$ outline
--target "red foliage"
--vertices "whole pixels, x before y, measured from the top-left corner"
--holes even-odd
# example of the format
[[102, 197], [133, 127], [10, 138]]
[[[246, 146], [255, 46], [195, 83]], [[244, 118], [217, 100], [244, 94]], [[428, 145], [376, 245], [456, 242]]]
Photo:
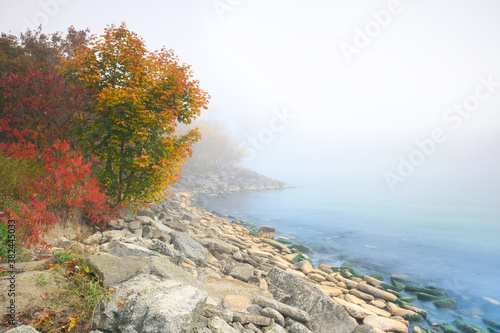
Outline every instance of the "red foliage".
[[[57, 140], [53, 145], [42, 150], [37, 148], [33, 143], [24, 138], [31, 133], [31, 130], [18, 131], [15, 129], [9, 134], [17, 140], [0, 145], [4, 150], [3, 155], [15, 159], [25, 159], [43, 164], [43, 170], [34, 177], [27, 177], [24, 182], [23, 192], [30, 193], [29, 200], [17, 201], [21, 208], [17, 213], [6, 211], [11, 219], [15, 219], [18, 223], [19, 237], [27, 247], [37, 243], [47, 245], [41, 238], [47, 230], [52, 228], [54, 224], [60, 221], [62, 217], [69, 216], [77, 208], [82, 208], [92, 224], [104, 222], [115, 214], [107, 203], [106, 196], [102, 192], [97, 180], [92, 176], [90, 167], [92, 163], [85, 163], [81, 153], [70, 149], [70, 144], [66, 141]], [[9, 131], [7, 119], [0, 119], [0, 130]]]

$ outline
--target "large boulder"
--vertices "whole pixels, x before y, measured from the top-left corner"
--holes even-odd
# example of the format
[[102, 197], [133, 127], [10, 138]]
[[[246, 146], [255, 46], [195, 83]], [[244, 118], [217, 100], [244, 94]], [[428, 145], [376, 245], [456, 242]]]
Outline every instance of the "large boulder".
[[125, 259], [112, 255], [103, 253], [99, 255], [92, 255], [85, 259], [85, 263], [94, 274], [102, 281], [105, 287], [109, 287], [128, 280], [140, 274], [149, 273], [149, 269], [145, 261], [137, 257], [129, 257]]
[[107, 303], [101, 302], [93, 318], [94, 325], [101, 330], [115, 332], [135, 332], [138, 327], [142, 333], [164, 332], [179, 333], [190, 333], [193, 329], [205, 303], [208, 294], [204, 291], [180, 281], [160, 278], [152, 275], [142, 274], [116, 286], [117, 291]]
[[122, 258], [129, 257], [141, 257], [160, 256], [160, 253], [135, 244], [123, 242], [117, 239], [113, 239], [109, 244], [108, 253]]
[[140, 274], [153, 274], [163, 278], [178, 280], [193, 286], [198, 286], [196, 279], [186, 271], [170, 262], [168, 259], [156, 256], [144, 258], [130, 257], [122, 258], [108, 254], [102, 254], [89, 256], [86, 260], [86, 264], [103, 283], [105, 287], [113, 286], [128, 280]]
[[172, 243], [175, 249], [184, 253], [185, 255], [199, 266], [204, 264], [205, 266], [208, 255], [208, 250], [185, 233], [179, 232], [172, 232], [171, 235], [172, 239]]
[[241, 264], [241, 262], [230, 267], [228, 271], [228, 275], [229, 275], [236, 279], [246, 282], [253, 276], [254, 272], [254, 267], [249, 264], [245, 263]]
[[149, 217], [149, 218], [153, 219], [155, 218], [155, 214], [154, 211], [148, 208], [149, 209], [138, 209], [136, 214], [138, 217], [143, 216]]
[[277, 268], [273, 268], [269, 273], [267, 277], [267, 281], [269, 285], [269, 290], [277, 301], [281, 302], [304, 311], [310, 315], [310, 324], [315, 333], [349, 333], [354, 331], [358, 325], [354, 319], [338, 304], [316, 287], [308, 283], [303, 279]]
[[209, 276], [206, 280], [205, 289], [211, 297], [216, 298], [224, 299], [227, 295], [238, 295], [246, 298], [253, 301], [256, 296], [263, 296], [271, 299], [272, 295], [267, 291], [263, 290], [256, 286], [248, 284], [238, 280], [225, 279]]

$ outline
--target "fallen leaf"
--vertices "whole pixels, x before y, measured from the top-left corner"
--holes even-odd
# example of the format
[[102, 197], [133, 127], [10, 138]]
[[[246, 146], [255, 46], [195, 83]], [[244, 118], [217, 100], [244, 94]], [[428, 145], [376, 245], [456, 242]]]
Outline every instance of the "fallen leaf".
[[55, 293], [49, 291], [41, 295], [42, 299], [46, 300], [48, 298], [53, 296], [54, 294]]

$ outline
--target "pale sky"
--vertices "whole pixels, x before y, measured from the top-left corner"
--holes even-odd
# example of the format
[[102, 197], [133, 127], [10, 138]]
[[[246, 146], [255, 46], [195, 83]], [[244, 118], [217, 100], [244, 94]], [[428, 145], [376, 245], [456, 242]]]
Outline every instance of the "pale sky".
[[[289, 0], [170, 0], [156, 1], [0, 0], [0, 31], [17, 34], [42, 22], [45, 32], [64, 31], [72, 24], [78, 29], [90, 28], [93, 34], [101, 34], [106, 24], [126, 22], [129, 28], [143, 37], [151, 50], [164, 46], [175, 51], [182, 61], [190, 64], [202, 88], [212, 95], [208, 113], [226, 122], [253, 157], [246, 165], [273, 177], [298, 184], [325, 178], [333, 182], [365, 182], [386, 190], [392, 187], [397, 191], [424, 183], [469, 184], [491, 187], [498, 191], [500, 184], [500, 41], [500, 2], [493, 0], [462, 1], [442, 0], [311, 0], [307, 1]], [[405, 173], [400, 158], [413, 162], [413, 171]], [[436, 130], [441, 131], [441, 142], [436, 142], [432, 136]]]

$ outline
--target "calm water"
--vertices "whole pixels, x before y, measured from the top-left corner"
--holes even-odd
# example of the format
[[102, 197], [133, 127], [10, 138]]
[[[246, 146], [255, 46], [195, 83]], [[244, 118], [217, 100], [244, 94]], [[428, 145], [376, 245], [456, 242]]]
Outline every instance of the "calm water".
[[303, 243], [313, 249], [312, 260], [314, 264], [325, 263], [338, 266], [347, 260], [363, 273], [398, 273], [411, 275], [413, 280], [424, 285], [434, 285], [449, 289], [458, 306], [455, 311], [437, 309], [430, 303], [413, 303], [429, 312], [431, 318], [451, 321], [463, 315], [468, 323], [484, 327], [479, 317], [484, 316], [500, 322], [500, 207], [494, 196], [479, 196], [469, 193], [462, 195], [458, 192], [385, 194], [337, 190], [307, 187], [270, 191], [246, 191], [218, 197], [204, 196], [200, 198], [206, 208], [237, 217], [256, 226], [267, 225], [277, 228], [277, 236], [293, 238], [295, 243]]

